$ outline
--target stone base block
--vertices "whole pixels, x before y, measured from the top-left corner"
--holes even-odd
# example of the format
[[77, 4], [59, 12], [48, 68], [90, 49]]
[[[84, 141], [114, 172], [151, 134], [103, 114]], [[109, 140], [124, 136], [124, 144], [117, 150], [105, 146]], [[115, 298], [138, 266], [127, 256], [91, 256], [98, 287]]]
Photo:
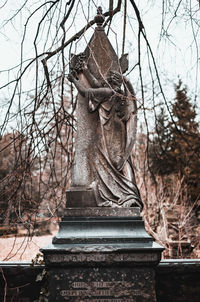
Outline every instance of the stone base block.
[[139, 208], [126, 208], [122, 209], [116, 208], [72, 208], [68, 208], [60, 224], [60, 228], [59, 233], [52, 239], [54, 243], [41, 250], [44, 254], [45, 264], [50, 276], [49, 292], [50, 290], [49, 302], [61, 301], [66, 301], [79, 302], [83, 301], [90, 302], [156, 302], [154, 270], [161, 257], [162, 247], [154, 242], [152, 237], [146, 233], [143, 222], [139, 214]]
[[49, 302], [64, 302], [68, 301], [73, 302], [123, 302], [156, 302], [154, 269], [150, 267], [118, 266], [114, 266], [104, 267], [95, 265], [95, 267], [91, 266], [89, 267], [85, 266], [73, 267], [73, 266], [66, 268], [65, 267], [52, 269], [50, 271], [50, 297]]
[[101, 208], [69, 208], [65, 210], [65, 215], [59, 225], [59, 232], [53, 239], [53, 244], [72, 244], [74, 247], [78, 244], [86, 244], [84, 245], [93, 244], [107, 245], [116, 244], [131, 243], [137, 247], [147, 247], [151, 248], [153, 243], [153, 238], [146, 233], [142, 219], [139, 215], [139, 208]]
[[83, 209], [89, 207], [97, 207], [97, 205], [93, 188], [89, 188], [78, 186], [74, 186], [76, 187], [71, 187], [70, 189], [66, 191], [66, 204], [67, 208], [76, 207], [83, 207]]

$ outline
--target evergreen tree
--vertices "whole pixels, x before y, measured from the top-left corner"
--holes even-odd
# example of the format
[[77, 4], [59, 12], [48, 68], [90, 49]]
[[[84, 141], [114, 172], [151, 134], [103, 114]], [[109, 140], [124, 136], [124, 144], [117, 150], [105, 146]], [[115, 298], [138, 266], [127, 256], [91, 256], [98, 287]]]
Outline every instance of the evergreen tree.
[[200, 134], [198, 124], [195, 120], [196, 116], [196, 109], [187, 95], [187, 91], [186, 87], [182, 87], [182, 83], [180, 79], [179, 82], [175, 87], [176, 95], [173, 105], [172, 103], [172, 111], [173, 121], [167, 122], [162, 108], [158, 120], [157, 126], [156, 128], [157, 132], [153, 140], [150, 155], [153, 172], [158, 175], [167, 175], [174, 172], [180, 179], [184, 179], [184, 186], [187, 191], [187, 201], [194, 203], [199, 198], [200, 192], [200, 175], [199, 171], [200, 165]]
[[196, 116], [196, 108], [191, 102], [187, 95], [187, 89], [182, 87], [182, 83], [180, 79], [178, 85], [175, 86], [176, 92], [176, 96], [174, 104], [172, 106], [172, 112], [174, 119], [175, 123], [169, 122], [169, 129], [171, 138], [169, 144], [169, 153], [172, 159], [173, 171], [180, 175], [180, 177], [184, 177], [187, 186], [188, 196], [188, 201], [194, 202], [198, 197], [200, 193], [200, 175], [199, 171], [200, 165], [200, 134], [198, 124], [195, 120]]
[[170, 135], [168, 127], [168, 118], [164, 111], [165, 110], [162, 106], [160, 112], [158, 115], [156, 119], [156, 133], [150, 146], [149, 151], [149, 155], [151, 160], [150, 163], [151, 172], [154, 174], [159, 175], [165, 175], [170, 173], [171, 171], [171, 165], [169, 165], [170, 160], [169, 147]]

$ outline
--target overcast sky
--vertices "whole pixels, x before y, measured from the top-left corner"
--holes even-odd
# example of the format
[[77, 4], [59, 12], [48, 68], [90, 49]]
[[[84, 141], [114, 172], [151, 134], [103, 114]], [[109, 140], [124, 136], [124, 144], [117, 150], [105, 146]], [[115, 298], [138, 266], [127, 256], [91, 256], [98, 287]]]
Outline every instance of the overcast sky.
[[[178, 75], [188, 87], [192, 96], [199, 93], [199, 87], [198, 83], [199, 69], [198, 64], [199, 56], [197, 48], [200, 40], [197, 31], [200, 24], [194, 23], [192, 26], [187, 9], [187, 5], [180, 7], [179, 14], [183, 17], [173, 19], [175, 10], [168, 11], [164, 20], [164, 28], [168, 29], [167, 36], [161, 38], [162, 10], [161, 1], [137, 1], [145, 27], [147, 35], [155, 57], [160, 76], [166, 91], [171, 97], [173, 93], [173, 83], [177, 82]], [[9, 69], [20, 63], [22, 34], [26, 20], [35, 4], [38, 6], [39, 1], [31, 1], [31, 6], [29, 5], [10, 22], [4, 27], [6, 20], [8, 20], [24, 2], [24, 0], [9, 0], [7, 1], [1, 0], [6, 5], [0, 9], [0, 18], [1, 22], [0, 33], [0, 71]], [[130, 69], [137, 61], [137, 23], [130, 4], [127, 10], [129, 18], [127, 24], [127, 37], [125, 45], [125, 52], [129, 52], [130, 62]], [[74, 33], [85, 25], [88, 19], [92, 18], [97, 11], [91, 0], [91, 9], [87, 10], [84, 6], [80, 4], [74, 25], [70, 28], [70, 22], [72, 22], [74, 13], [68, 23], [69, 30], [68, 36]], [[26, 38], [24, 44], [24, 59], [32, 58], [34, 54], [33, 42], [36, 31], [36, 25], [39, 21], [42, 13], [38, 12], [29, 24], [27, 28]], [[114, 18], [109, 37], [115, 49], [121, 54], [121, 46], [123, 27], [123, 14], [119, 13]], [[151, 81], [148, 69], [148, 61], [145, 43], [141, 43], [143, 47], [142, 58], [144, 78], [147, 84]], [[16, 76], [16, 72], [11, 71], [10, 73], [0, 73], [0, 83], [5, 83], [14, 76]], [[31, 70], [24, 79], [24, 89], [31, 89], [33, 75]], [[86, 40], [87, 42], [92, 34], [94, 29], [91, 29], [79, 42], [75, 51], [79, 51]], [[9, 96], [8, 91], [1, 93], [0, 106], [5, 105], [3, 98]], [[133, 71], [130, 75], [137, 86], [138, 71]], [[95, 1], [97, 6], [100, 5], [106, 10], [108, 1], [100, 1]], [[198, 1], [191, 0], [191, 5], [194, 11], [197, 9]], [[174, 0], [173, 4], [175, 8], [180, 1]], [[194, 17], [200, 17], [198, 12]], [[40, 45], [43, 45], [41, 37]], [[194, 32], [197, 40], [194, 39]], [[139, 90], [139, 80], [137, 89]]]

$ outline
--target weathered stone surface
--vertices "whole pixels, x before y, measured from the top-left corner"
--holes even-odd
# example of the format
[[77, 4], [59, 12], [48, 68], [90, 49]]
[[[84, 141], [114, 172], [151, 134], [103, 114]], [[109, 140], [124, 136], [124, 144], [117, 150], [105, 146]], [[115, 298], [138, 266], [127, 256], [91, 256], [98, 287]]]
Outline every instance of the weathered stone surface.
[[[90, 207], [90, 213], [93, 213], [94, 216], [90, 215], [89, 217], [87, 214], [88, 210], [82, 209], [82, 213], [75, 208], [71, 209], [72, 213], [70, 213], [70, 209], [67, 209], [66, 212], [69, 216], [64, 216], [60, 224], [59, 232], [53, 239], [53, 244], [108, 244], [106, 245], [115, 244], [120, 244], [131, 243], [133, 247], [147, 247], [152, 248], [153, 242], [153, 238], [147, 234], [144, 227], [144, 223], [140, 216], [132, 215], [131, 217], [131, 212], [136, 214], [138, 212], [134, 209], [132, 212], [130, 207], [122, 211], [111, 210], [107, 212], [111, 215], [103, 216], [100, 210], [95, 214], [95, 210], [92, 211]], [[119, 216], [120, 212], [125, 212], [129, 216]], [[104, 209], [102, 213], [106, 213], [106, 209]]]
[[[74, 163], [72, 173], [72, 182], [71, 186], [73, 191], [73, 187], [82, 187], [83, 189], [90, 188], [93, 181], [92, 173], [89, 154], [91, 154], [91, 149], [94, 143], [94, 139], [96, 135], [96, 131], [99, 121], [97, 112], [90, 113], [87, 106], [86, 99], [79, 94], [78, 98], [77, 109], [77, 130], [76, 145], [76, 149]], [[85, 79], [82, 76], [82, 82], [86, 85], [88, 85]]]
[[[145, 231], [143, 222], [139, 215], [139, 208], [134, 208], [120, 209], [110, 208], [108, 212], [106, 208], [91, 208], [85, 209], [73, 208], [71, 209], [66, 209], [66, 215], [60, 225], [60, 231], [55, 237], [52, 244], [41, 251], [44, 253], [46, 267], [50, 274], [50, 301], [100, 301], [117, 302], [122, 301], [151, 302], [155, 302], [154, 276], [155, 266], [159, 263], [162, 249], [162, 247], [156, 244], [151, 237]], [[120, 218], [119, 214], [120, 212], [124, 214]]]
[[[107, 302], [120, 301], [155, 301], [154, 278], [155, 267], [160, 261], [161, 252], [163, 248], [155, 243], [152, 238], [146, 233], [143, 222], [139, 214], [139, 208], [98, 208], [76, 208], [66, 209], [65, 214], [61, 223], [59, 233], [55, 236], [51, 245], [41, 250], [44, 254], [46, 267], [50, 275], [50, 301], [109, 301]], [[98, 287], [99, 282], [102, 282], [102, 287]]]
[[[73, 208], [71, 207], [80, 208], [97, 207], [97, 203], [95, 199], [95, 196], [93, 188], [88, 187], [84, 186], [75, 186], [77, 187], [72, 187], [68, 190], [66, 192], [66, 204], [67, 208]], [[84, 170], [87, 172], [90, 170], [88, 169]], [[86, 177], [85, 180], [87, 179]]]
[[116, 53], [108, 39], [108, 38], [103, 28], [101, 28], [97, 27], [85, 51], [85, 52], [87, 59], [87, 63], [90, 67], [91, 72], [98, 80], [102, 80], [106, 78], [107, 73], [111, 70], [117, 71], [120, 72], [120, 68], [121, 70], [119, 59]]
[[60, 224], [59, 232], [53, 239], [53, 243], [42, 250], [44, 254], [45, 263], [50, 276], [50, 295], [49, 302], [65, 301], [118, 302], [124, 301], [129, 302], [156, 302], [155, 296], [154, 275], [155, 267], [159, 262], [163, 248], [154, 242], [152, 237], [146, 233], [140, 213], [142, 206], [139, 191], [136, 184], [133, 166], [130, 155], [134, 143], [137, 119], [136, 114], [137, 109], [134, 91], [130, 82], [121, 73], [128, 68], [126, 56], [121, 60], [121, 64], [104, 31], [99, 22], [103, 20], [100, 8], [98, 14], [98, 25], [90, 42], [84, 53], [73, 57], [68, 78], [76, 87], [79, 92], [78, 101], [78, 133], [72, 183], [72, 187], [66, 193], [67, 200], [65, 213]]
[[94, 267], [80, 268], [73, 267], [66, 269], [56, 269], [51, 273], [50, 280], [50, 287], [54, 289], [49, 301], [52, 302], [57, 301], [61, 302], [68, 301], [74, 301], [79, 302], [83, 301], [88, 302], [138, 302], [155, 302], [155, 294], [154, 273], [152, 268], [113, 267], [111, 268]]
[[[142, 204], [139, 191], [136, 184], [133, 165], [130, 155], [134, 144], [136, 135], [137, 111], [136, 99], [133, 87], [128, 79], [122, 74], [128, 67], [127, 55], [119, 59], [105, 33], [103, 28], [99, 23], [84, 53], [72, 56], [68, 78], [75, 86], [79, 92], [77, 110], [77, 135], [75, 157], [72, 176], [72, 186], [67, 193], [67, 206], [71, 207], [85, 204], [85, 206], [114, 207], [127, 207], [138, 206], [142, 208]], [[97, 19], [103, 17], [99, 13]], [[84, 192], [80, 199], [80, 191]], [[91, 198], [94, 193], [94, 199]]]
[[[200, 259], [172, 259], [170, 260], [162, 260], [155, 270], [155, 285], [157, 302], [186, 302], [190, 301], [195, 302], [200, 302], [200, 288], [199, 284], [200, 276]], [[2, 272], [0, 275], [0, 301], [4, 301], [6, 294], [6, 302], [31, 302], [38, 301], [39, 299], [40, 292], [44, 292], [44, 287], [47, 294], [48, 288], [44, 285], [47, 280], [43, 279], [39, 282], [36, 281], [38, 275], [41, 275], [45, 267], [43, 265], [31, 267], [32, 262], [4, 262], [0, 262], [0, 268]], [[73, 281], [68, 280], [68, 281], [74, 289], [80, 290], [84, 285], [84, 279], [79, 283], [72, 284]], [[92, 284], [98, 286], [104, 286], [99, 289], [104, 289], [106, 285], [113, 288], [115, 284], [112, 279], [111, 283], [101, 284], [102, 280], [100, 280], [98, 284]], [[122, 284], [126, 290], [127, 282], [121, 277], [122, 281], [118, 283], [115, 281], [121, 287]], [[130, 267], [132, 271], [136, 273], [134, 266], [129, 264], [128, 267]], [[102, 297], [98, 298], [94, 298], [94, 302], [102, 299], [107, 300]], [[111, 302], [122, 299], [120, 298], [114, 298]], [[57, 267], [56, 275], [60, 271]], [[57, 288], [53, 285], [53, 291]], [[73, 268], [73, 264], [71, 264], [71, 271]], [[124, 300], [127, 302], [129, 297]], [[81, 262], [86, 261], [83, 258]], [[78, 297], [80, 302], [80, 297]], [[93, 281], [97, 282], [98, 280]]]
[[106, 216], [115, 217], [140, 217], [140, 210], [138, 207], [126, 208], [120, 208], [114, 207], [116, 208], [106, 207], [87, 207], [83, 208], [79, 207], [73, 208], [67, 207], [64, 212], [64, 216], [71, 217], [108, 217]]
[[142, 266], [153, 266], [157, 265], [160, 260], [160, 253], [155, 251], [151, 252], [137, 249], [134, 252], [130, 245], [120, 249], [120, 247], [108, 246], [107, 247], [94, 245], [94, 246], [90, 245], [89, 247], [81, 246], [79, 245], [77, 248], [74, 246], [70, 248], [70, 246], [63, 245], [58, 251], [49, 248], [50, 252], [45, 256], [45, 262], [48, 267], [69, 267], [72, 265], [77, 267], [88, 266], [98, 266], [100, 265], [105, 267], [108, 266], [124, 266], [130, 265], [135, 267]]
[[[99, 118], [98, 111], [89, 112], [88, 108], [87, 99], [79, 93], [77, 107], [77, 128], [76, 149], [72, 177], [72, 188], [77, 186], [86, 188], [91, 186], [94, 179], [91, 168], [91, 160], [89, 156], [93, 151], [93, 147], [97, 133], [97, 128], [99, 124]], [[103, 80], [103, 78], [111, 66], [113, 70], [119, 71], [119, 65], [118, 58], [103, 29], [96, 28], [95, 32], [90, 41], [85, 51], [87, 64], [90, 66], [91, 71], [99, 80]], [[85, 76], [83, 74], [79, 74], [79, 79], [82, 83], [87, 88], [91, 87]]]

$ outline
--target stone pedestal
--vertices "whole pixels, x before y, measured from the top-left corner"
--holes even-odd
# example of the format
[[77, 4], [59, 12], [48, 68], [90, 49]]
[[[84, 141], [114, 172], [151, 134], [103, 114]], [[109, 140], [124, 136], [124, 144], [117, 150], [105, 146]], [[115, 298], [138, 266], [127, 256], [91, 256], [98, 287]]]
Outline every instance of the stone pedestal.
[[60, 228], [59, 232], [53, 239], [53, 243], [42, 250], [44, 254], [46, 267], [49, 273], [49, 292], [50, 290], [49, 302], [57, 301], [61, 302], [64, 301], [113, 302], [129, 301], [144, 302], [156, 302], [154, 278], [155, 268], [159, 262], [163, 248], [154, 242], [151, 236], [147, 234], [144, 228], [144, 224], [139, 214], [139, 208], [70, 208], [65, 211], [65, 215], [60, 223]]

